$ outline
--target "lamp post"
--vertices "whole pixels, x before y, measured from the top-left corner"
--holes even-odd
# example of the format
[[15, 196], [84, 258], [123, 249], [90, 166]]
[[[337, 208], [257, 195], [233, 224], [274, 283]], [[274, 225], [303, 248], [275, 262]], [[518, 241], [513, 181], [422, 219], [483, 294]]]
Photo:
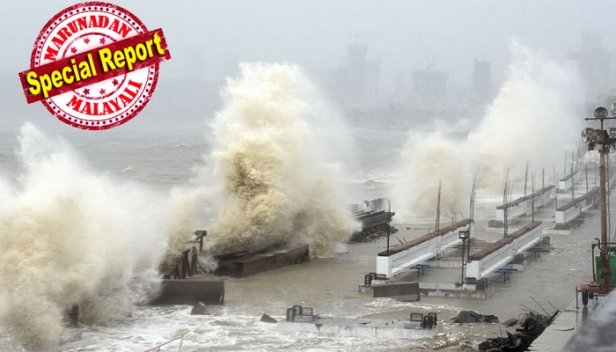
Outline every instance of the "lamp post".
[[[587, 144], [589, 150], [598, 150], [600, 162], [599, 171], [600, 194], [601, 208], [601, 243], [600, 247], [601, 255], [601, 269], [603, 280], [603, 288], [610, 288], [612, 284], [610, 274], [610, 257], [608, 242], [607, 217], [607, 194], [606, 183], [607, 181], [605, 164], [606, 154], [614, 150], [616, 141], [615, 134], [610, 135], [604, 128], [604, 120], [616, 119], [616, 117], [608, 117], [608, 111], [603, 107], [597, 107], [594, 112], [594, 118], [586, 118], [587, 121], [594, 120], [599, 120], [601, 125], [600, 129], [586, 128], [582, 131], [582, 141]], [[613, 113], [616, 113], [616, 106], [613, 105]]]
[[466, 262], [465, 258], [466, 250], [466, 242], [469, 238], [470, 232], [469, 230], [461, 230], [463, 231], [459, 231], [459, 237], [462, 241], [462, 264], [461, 269], [462, 267], [461, 285], [463, 285], [465, 281], [465, 270]]
[[391, 216], [391, 203], [389, 198], [388, 200], [388, 213], [387, 232], [387, 255], [389, 258], [390, 252], [390, 236], [391, 232], [390, 228]]

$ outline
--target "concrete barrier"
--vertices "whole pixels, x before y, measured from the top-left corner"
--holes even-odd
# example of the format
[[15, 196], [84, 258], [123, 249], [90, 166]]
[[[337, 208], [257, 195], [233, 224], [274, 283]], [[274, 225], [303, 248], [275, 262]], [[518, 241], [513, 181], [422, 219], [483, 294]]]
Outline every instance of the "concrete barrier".
[[215, 272], [216, 275], [238, 277], [243, 277], [266, 271], [271, 270], [290, 265], [306, 262], [310, 260], [308, 245], [303, 245], [292, 249], [288, 249], [272, 252], [249, 254], [230, 258], [220, 259], [218, 267]]
[[536, 221], [529, 224], [509, 235], [492, 244], [488, 245], [481, 250], [469, 256], [466, 269], [466, 277], [472, 279], [479, 280], [487, 276], [512, 261], [516, 255], [523, 253], [530, 248], [541, 241], [541, 222]]
[[499, 223], [504, 223], [505, 217], [505, 210], [507, 213], [507, 221], [509, 222], [523, 216], [531, 213], [533, 207], [538, 209], [544, 206], [556, 198], [556, 190], [554, 185], [549, 185], [533, 193], [517, 199], [517, 200], [507, 203], [496, 208], [495, 218]]
[[420, 292], [419, 283], [416, 282], [410, 283], [396, 283], [381, 285], [376, 285], [372, 286], [374, 297], [389, 297], [394, 298], [400, 301], [409, 302], [416, 301], [420, 300]]
[[504, 222], [505, 218], [505, 213], [506, 211], [507, 221], [511, 221], [516, 219], [527, 214], [527, 201], [526, 197], [524, 197], [497, 207], [495, 217], [497, 221]]
[[405, 328], [406, 321], [379, 319], [320, 319], [315, 322], [306, 323], [288, 322], [280, 322], [276, 324], [277, 329], [287, 332], [298, 332], [321, 333], [332, 335], [345, 336], [352, 336], [382, 339], [388, 339], [399, 338], [408, 340], [421, 339], [432, 339], [434, 334], [433, 330]]
[[558, 189], [559, 192], [564, 192], [570, 189], [573, 185], [573, 180], [574, 182], [573, 176], [578, 172], [576, 171], [573, 172], [564, 177], [559, 180]]
[[445, 249], [460, 243], [458, 232], [462, 230], [468, 230], [472, 220], [466, 219], [443, 228], [439, 230], [422, 236], [418, 238], [392, 248], [390, 248], [389, 252], [385, 251], [378, 253], [376, 265], [376, 273], [390, 278], [398, 274], [414, 265], [430, 259], [437, 256]]
[[600, 189], [596, 187], [584, 195], [575, 199], [572, 201], [557, 208], [555, 212], [555, 223], [557, 227], [565, 227], [572, 221], [581, 215], [581, 214], [589, 209], [600, 200]]
[[[549, 186], [547, 186], [533, 194], [535, 198], [534, 203], [534, 208], [540, 208], [546, 205], [556, 198], [556, 188], [553, 184]], [[532, 204], [529, 205], [532, 206]]]
[[154, 305], [193, 305], [199, 302], [202, 302], [207, 305], [220, 305], [224, 304], [224, 280], [196, 279], [185, 279], [183, 280], [162, 280], [160, 290], [158, 294], [150, 300], [149, 304]]

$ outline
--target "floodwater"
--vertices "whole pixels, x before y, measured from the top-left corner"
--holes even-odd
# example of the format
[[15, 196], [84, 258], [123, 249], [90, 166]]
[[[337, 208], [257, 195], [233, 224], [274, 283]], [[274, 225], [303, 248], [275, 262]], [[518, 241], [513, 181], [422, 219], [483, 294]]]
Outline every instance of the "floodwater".
[[[372, 317], [390, 319], [407, 319], [410, 312], [438, 312], [440, 320], [449, 320], [461, 309], [472, 309], [484, 314], [493, 314], [504, 320], [518, 316], [526, 307], [541, 311], [531, 298], [536, 299], [546, 310], [563, 309], [574, 299], [574, 286], [591, 279], [590, 247], [599, 230], [598, 213], [594, 210], [587, 218], [586, 224], [567, 235], [551, 235], [551, 252], [529, 257], [524, 272], [513, 274], [505, 284], [499, 276], [493, 280], [494, 294], [487, 300], [422, 297], [420, 302], [404, 303], [389, 299], [376, 299], [357, 290], [367, 272], [375, 271], [375, 254], [386, 247], [384, 237], [372, 243], [348, 245], [330, 258], [315, 258], [309, 263], [291, 266], [241, 279], [227, 278], [225, 306], [209, 308], [212, 314], [207, 316], [190, 316], [190, 306], [156, 307], [136, 306], [131, 316], [121, 321], [112, 321], [105, 324], [68, 329], [64, 341], [57, 351], [143, 351], [183, 334], [182, 351], [409, 351], [431, 349], [435, 341], [332, 336], [321, 334], [278, 331], [275, 324], [261, 323], [259, 319], [263, 312], [282, 320], [287, 308], [297, 304], [315, 308], [316, 313], [346, 318]], [[68, 139], [91, 164], [93, 168], [117, 177], [140, 182], [162, 192], [175, 185], [185, 184], [192, 176], [191, 166], [197, 164], [209, 147], [204, 137], [197, 133], [158, 133], [120, 132], [111, 137], [98, 134], [72, 134]], [[349, 203], [385, 196], [394, 176], [396, 158], [407, 136], [401, 132], [355, 131], [359, 160], [355, 170], [349, 171], [355, 190]], [[497, 230], [487, 229], [487, 221], [494, 217], [494, 208], [499, 202], [498, 196], [478, 194], [476, 214], [476, 238], [493, 241], [501, 236]], [[474, 324], [459, 326], [445, 324], [436, 332], [440, 334], [462, 334], [476, 343], [482, 339], [502, 335], [505, 329], [496, 324]], [[17, 142], [14, 135], [2, 135], [0, 170], [5, 177], [18, 176], [19, 170], [13, 156], [3, 151], [12, 151]], [[433, 219], [425, 219], [413, 225], [414, 231], [402, 231], [391, 238], [400, 237], [408, 240], [432, 230]], [[420, 278], [427, 283], [451, 277], [451, 270], [431, 268]], [[553, 207], [537, 213], [537, 218], [546, 219], [545, 227], [552, 227]], [[180, 345], [178, 340], [164, 347], [160, 351], [176, 351]], [[511, 224], [512, 229], [525, 222]], [[408, 278], [415, 279], [415, 273], [409, 273]]]

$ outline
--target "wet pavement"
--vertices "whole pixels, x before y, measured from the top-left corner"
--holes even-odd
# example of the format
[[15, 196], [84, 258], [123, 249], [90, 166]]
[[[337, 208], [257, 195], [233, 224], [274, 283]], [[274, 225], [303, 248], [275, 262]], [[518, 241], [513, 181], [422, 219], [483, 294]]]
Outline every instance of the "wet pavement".
[[[596, 301], [591, 302], [588, 307], [582, 307], [576, 308], [576, 304], [574, 300], [564, 311], [560, 313], [556, 320], [532, 343], [530, 351], [553, 352], [558, 352], [562, 351], [567, 343], [580, 329], [595, 309]], [[582, 349], [571, 350], [574, 351], [581, 351]], [[586, 348], [582, 350], [588, 351]]]
[[[616, 351], [616, 340], [614, 337], [614, 326], [616, 323], [616, 296], [613, 292], [607, 298], [600, 300], [598, 305], [594, 308], [594, 312], [590, 314], [593, 309], [579, 308], [574, 321], [572, 317], [564, 321], [572, 323], [575, 321], [578, 325], [575, 330], [578, 333], [572, 337], [562, 349], [553, 349], [554, 351], [573, 352], [581, 351], [590, 352]], [[546, 346], [558, 346], [563, 339], [558, 340], [559, 337], [557, 333], [552, 331], [541, 341], [547, 341]], [[580, 321], [585, 323], [579, 327]], [[547, 345], [547, 343], [552, 343], [552, 345]], [[547, 349], [545, 351], [552, 351]]]

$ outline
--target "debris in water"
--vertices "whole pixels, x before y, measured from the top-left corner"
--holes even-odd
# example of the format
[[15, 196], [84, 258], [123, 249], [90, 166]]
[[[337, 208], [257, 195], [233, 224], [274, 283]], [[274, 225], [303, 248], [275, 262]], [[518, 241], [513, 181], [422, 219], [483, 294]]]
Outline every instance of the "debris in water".
[[510, 327], [516, 325], [518, 323], [518, 319], [512, 318], [503, 322], [502, 325], [507, 326], [505, 327]]
[[266, 314], [263, 314], [260, 320], [262, 322], [273, 323], [277, 323], [277, 320]]
[[203, 302], [198, 302], [192, 309], [191, 311], [191, 315], [209, 315], [208, 310], [207, 312], [207, 307]]
[[529, 311], [525, 316], [521, 324], [522, 329], [516, 329], [517, 333], [513, 334], [507, 332], [507, 337], [492, 338], [480, 343], [478, 347], [480, 351], [495, 352], [509, 351], [510, 352], [522, 352], [527, 350], [535, 339], [553, 322], [559, 312], [558, 310], [551, 315], [546, 315]]
[[446, 348], [459, 345], [466, 340], [465, 336], [461, 333], [457, 333], [453, 334], [447, 333], [449, 334], [438, 334], [437, 336], [445, 335], [443, 340], [438, 342], [432, 349], [435, 350], [442, 350]]

